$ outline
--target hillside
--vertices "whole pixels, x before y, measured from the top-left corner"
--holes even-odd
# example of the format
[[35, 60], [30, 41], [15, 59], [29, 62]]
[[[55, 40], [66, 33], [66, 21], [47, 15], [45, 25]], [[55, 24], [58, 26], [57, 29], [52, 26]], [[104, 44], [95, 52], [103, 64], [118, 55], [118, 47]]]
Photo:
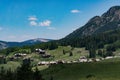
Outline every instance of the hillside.
[[17, 46], [18, 47], [28, 45], [33, 45], [39, 43], [48, 42], [52, 40], [53, 39], [48, 39], [39, 38], [35, 39], [32, 39], [21, 42], [12, 42], [0, 41], [0, 49], [4, 49], [10, 47], [16, 47]]
[[114, 6], [112, 7], [106, 12], [102, 15], [100, 16], [96, 16], [92, 18], [83, 26], [79, 28], [64, 38], [63, 39], [79, 38], [84, 36], [88, 36], [91, 35], [105, 32], [111, 30], [119, 29], [120, 27], [120, 6]]
[[101, 62], [91, 63], [87, 63], [71, 64], [67, 64], [55, 65], [51, 66], [47, 69], [42, 71], [42, 73], [44, 76], [45, 80], [51, 80], [51, 77], [53, 78], [52, 80], [119, 80], [120, 78], [119, 74], [120, 72], [119, 66], [120, 67], [119, 61], [117, 62]]

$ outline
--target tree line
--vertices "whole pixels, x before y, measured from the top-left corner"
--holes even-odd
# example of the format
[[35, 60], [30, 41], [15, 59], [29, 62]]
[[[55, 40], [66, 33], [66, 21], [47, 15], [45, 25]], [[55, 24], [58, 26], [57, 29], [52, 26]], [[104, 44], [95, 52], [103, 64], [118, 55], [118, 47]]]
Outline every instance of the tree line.
[[22, 65], [15, 70], [14, 71], [10, 69], [7, 70], [3, 68], [5, 67], [1, 67], [0, 72], [0, 80], [44, 80], [40, 72], [37, 67], [36, 67], [35, 71], [33, 71], [31, 66], [30, 63], [30, 62], [25, 63], [27, 62], [23, 62]]
[[77, 36], [77, 35], [71, 38], [64, 38], [59, 40], [47, 42], [45, 43], [41, 43], [29, 46], [28, 45], [21, 47], [13, 47], [5, 49], [0, 51], [0, 53], [5, 53], [7, 55], [12, 52], [17, 51], [19, 51], [21, 49], [30, 49], [32, 53], [33, 51], [34, 53], [35, 48], [47, 49], [52, 50], [58, 48], [58, 46], [66, 46], [71, 45], [73, 47], [77, 47], [82, 48], [80, 47], [85, 47], [86, 50], [89, 50], [90, 55], [89, 56], [93, 55], [94, 57], [94, 53], [95, 55], [97, 49], [101, 49], [105, 47], [103, 46], [107, 44], [111, 44], [112, 45], [108, 45], [106, 48], [107, 53], [104, 55], [107, 56], [110, 52], [110, 54], [118, 48], [120, 48], [120, 42], [116, 43], [118, 44], [113, 44], [114, 42], [119, 41], [120, 41], [120, 30], [118, 29], [119, 30], [108, 31], [104, 33], [96, 34], [88, 36], [78, 37]]
[[[96, 53], [96, 50], [100, 49], [105, 48], [104, 45], [109, 44], [106, 48], [106, 53], [105, 51], [101, 51], [102, 53], [104, 52], [104, 54], [101, 55], [105, 57], [106, 56], [108, 56], [113, 55], [113, 51], [116, 51], [117, 48], [120, 48], [120, 30], [118, 29], [119, 30], [108, 31], [103, 33], [91, 35], [90, 36], [78, 37], [77, 36], [77, 35], [73, 37], [70, 38], [66, 37], [68, 38], [64, 38], [58, 41], [60, 45], [64, 46], [71, 45], [73, 47], [85, 47], [86, 50], [89, 50], [89, 57], [95, 57]], [[115, 44], [113, 43], [118, 42]]]

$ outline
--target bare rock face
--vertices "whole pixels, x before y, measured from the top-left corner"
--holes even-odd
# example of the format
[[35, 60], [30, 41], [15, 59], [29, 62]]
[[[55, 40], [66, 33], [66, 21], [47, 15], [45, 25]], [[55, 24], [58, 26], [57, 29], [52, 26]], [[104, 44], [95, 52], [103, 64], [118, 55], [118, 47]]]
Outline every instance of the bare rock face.
[[94, 17], [88, 21], [89, 22], [85, 25], [86, 27], [86, 28], [82, 33], [83, 37], [84, 36], [90, 35], [94, 33], [94, 31], [98, 29], [99, 25], [101, 25], [102, 20], [100, 16], [96, 16]]
[[108, 22], [116, 21], [120, 21], [120, 6], [116, 6], [112, 7], [105, 13], [100, 17], [103, 18], [103, 21]]

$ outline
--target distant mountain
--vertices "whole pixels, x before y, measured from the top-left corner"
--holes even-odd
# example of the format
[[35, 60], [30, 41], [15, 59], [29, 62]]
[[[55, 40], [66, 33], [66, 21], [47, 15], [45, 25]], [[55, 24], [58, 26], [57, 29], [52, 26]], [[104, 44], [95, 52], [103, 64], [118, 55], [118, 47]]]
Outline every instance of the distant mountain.
[[31, 43], [31, 44], [39, 42], [47, 42], [51, 40], [52, 39], [48, 39], [38, 38], [37, 39], [33, 39], [21, 42], [24, 43]]
[[80, 38], [84, 36], [92, 35], [100, 33], [103, 33], [107, 31], [118, 29], [120, 28], [120, 6], [114, 6], [110, 8], [107, 12], [100, 16], [96, 16], [91, 19], [83, 26], [79, 28], [64, 38], [62, 39], [71, 39]]
[[4, 49], [8, 47], [21, 46], [29, 45], [33, 45], [39, 43], [48, 42], [52, 40], [53, 39], [46, 39], [42, 38], [38, 38], [36, 39], [32, 39], [21, 42], [12, 42], [0, 41], [0, 49]]
[[3, 41], [0, 41], [0, 49], [4, 49], [7, 48], [7, 42]]
[[28, 45], [32, 45], [37, 43], [48, 42], [52, 40], [53, 39], [49, 39], [37, 38], [38, 39], [33, 39], [21, 42], [23, 43], [21, 44]]

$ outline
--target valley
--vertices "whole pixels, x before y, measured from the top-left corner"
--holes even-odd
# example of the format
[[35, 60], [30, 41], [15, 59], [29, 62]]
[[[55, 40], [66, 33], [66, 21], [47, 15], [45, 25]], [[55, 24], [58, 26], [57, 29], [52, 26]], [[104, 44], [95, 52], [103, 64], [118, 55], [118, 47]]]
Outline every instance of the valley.
[[[28, 41], [18, 42], [12, 42], [0, 41], [0, 80], [4, 79], [5, 80], [119, 80], [120, 78], [119, 73], [120, 75], [120, 6], [112, 6], [108, 11], [104, 13], [100, 16], [96, 16], [92, 18], [83, 26], [74, 31], [66, 36], [62, 38], [57, 40], [40, 38], [27, 40]], [[39, 24], [40, 25], [46, 25], [48, 28], [51, 23], [48, 19], [47, 21], [48, 25], [44, 22]], [[34, 24], [34, 25], [31, 26], [34, 26], [38, 24], [34, 22], [38, 20], [34, 17], [32, 20]]]

